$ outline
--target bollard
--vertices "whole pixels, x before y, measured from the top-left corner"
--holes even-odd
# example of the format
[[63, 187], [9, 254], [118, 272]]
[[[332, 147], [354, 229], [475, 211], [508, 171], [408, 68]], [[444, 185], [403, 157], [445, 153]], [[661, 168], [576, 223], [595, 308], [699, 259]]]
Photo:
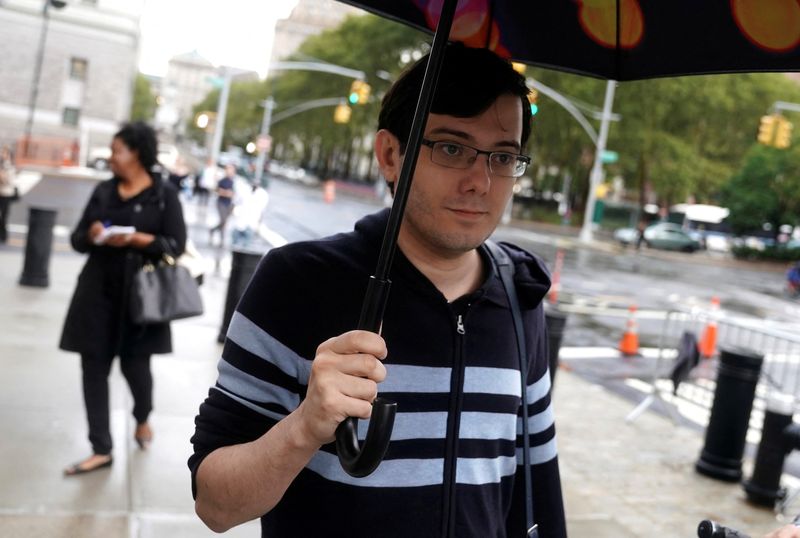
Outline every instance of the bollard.
[[37, 287], [49, 287], [49, 262], [52, 248], [53, 236], [53, 229], [55, 225], [57, 210], [49, 209], [30, 207], [29, 212], [29, 218], [23, 271], [19, 281], [19, 285]]
[[742, 479], [742, 461], [750, 415], [764, 357], [752, 351], [740, 348], [728, 348], [721, 350], [717, 375], [716, 388], [710, 417], [706, 432], [704, 448], [695, 466], [697, 472], [716, 479], [735, 482]]
[[229, 277], [222, 323], [217, 340], [220, 344], [224, 342], [230, 321], [237, 305], [260, 261], [263, 255], [261, 252], [252, 251], [241, 249], [232, 249], [232, 253], [231, 272]]
[[559, 362], [559, 355], [563, 334], [567, 319], [567, 314], [558, 310], [553, 309], [546, 311], [545, 315], [548, 343], [548, 356], [551, 387], [554, 387], [554, 380]]
[[800, 424], [793, 424], [794, 399], [791, 395], [777, 394], [768, 399], [764, 420], [761, 439], [751, 479], [744, 482], [743, 486], [748, 498], [752, 503], [773, 508], [776, 501], [784, 498], [786, 490], [780, 487], [780, 480], [786, 456], [794, 449], [800, 448]]

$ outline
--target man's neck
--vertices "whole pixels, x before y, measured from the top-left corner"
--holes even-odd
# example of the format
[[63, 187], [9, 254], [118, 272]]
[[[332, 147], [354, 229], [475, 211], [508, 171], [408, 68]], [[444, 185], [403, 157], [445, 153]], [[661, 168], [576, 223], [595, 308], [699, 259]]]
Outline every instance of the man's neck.
[[398, 246], [413, 265], [431, 281], [434, 285], [445, 297], [447, 301], [451, 302], [478, 289], [484, 280], [484, 269], [480, 255], [476, 249], [446, 257], [431, 251], [414, 242], [403, 238], [402, 233], [398, 240]]

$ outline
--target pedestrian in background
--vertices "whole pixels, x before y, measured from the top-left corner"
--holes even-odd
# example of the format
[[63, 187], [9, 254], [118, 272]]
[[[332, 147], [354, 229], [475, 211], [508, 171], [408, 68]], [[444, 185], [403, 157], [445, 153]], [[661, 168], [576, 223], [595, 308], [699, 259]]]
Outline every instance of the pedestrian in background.
[[208, 159], [206, 165], [196, 180], [194, 188], [194, 193], [198, 203], [201, 208], [206, 208], [211, 191], [217, 183], [217, 167], [212, 159]]
[[263, 216], [269, 201], [269, 193], [254, 180], [247, 184], [242, 186], [241, 192], [237, 191], [233, 213], [233, 236], [232, 245], [246, 247], [257, 234], [262, 222]]
[[231, 164], [225, 165], [225, 175], [217, 182], [216, 191], [217, 199], [216, 203], [219, 220], [218, 224], [210, 229], [209, 242], [213, 243], [214, 232], [218, 232], [220, 236], [220, 246], [224, 246], [225, 240], [226, 228], [228, 220], [233, 210], [234, 204], [234, 184], [236, 177], [236, 167]]
[[15, 201], [18, 197], [18, 192], [15, 183], [15, 170], [10, 149], [6, 146], [0, 147], [0, 243], [6, 243], [8, 238], [7, 226], [11, 203]]
[[[121, 370], [134, 398], [133, 414], [136, 422], [134, 437], [141, 449], [147, 448], [153, 436], [148, 420], [152, 407], [153, 382], [150, 364], [151, 354], [172, 352], [170, 324], [136, 325], [131, 321], [128, 308], [133, 277], [145, 262], [156, 263], [166, 254], [176, 258], [185, 250], [186, 229], [177, 192], [161, 175], [152, 171], [157, 162], [157, 143], [155, 131], [144, 122], [125, 124], [112, 140], [110, 164], [113, 177], [95, 188], [71, 237], [71, 243], [74, 249], [89, 256], [81, 272], [66, 318], [60, 343], [61, 349], [80, 353], [83, 389], [92, 455], [65, 469], [65, 475], [77, 475], [112, 465], [112, 443], [109, 421], [109, 397], [108, 378], [114, 357], [119, 355]], [[121, 233], [111, 234], [112, 227], [123, 227]]]

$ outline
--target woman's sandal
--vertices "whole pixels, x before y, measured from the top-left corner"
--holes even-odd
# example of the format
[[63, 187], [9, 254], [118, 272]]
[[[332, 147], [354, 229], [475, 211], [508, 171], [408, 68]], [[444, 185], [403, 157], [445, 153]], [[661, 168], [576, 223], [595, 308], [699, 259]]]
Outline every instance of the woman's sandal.
[[100, 455], [93, 455], [93, 456], [82, 461], [69, 466], [64, 471], [64, 476], [72, 476], [84, 474], [110, 467], [113, 462], [113, 458], [109, 455], [107, 455], [107, 459], [103, 459], [99, 464], [88, 466], [83, 465], [93, 458]]
[[137, 425], [134, 436], [136, 442], [141, 450], [146, 450], [149, 446], [152, 441], [153, 436], [152, 431], [147, 423], [143, 423]]

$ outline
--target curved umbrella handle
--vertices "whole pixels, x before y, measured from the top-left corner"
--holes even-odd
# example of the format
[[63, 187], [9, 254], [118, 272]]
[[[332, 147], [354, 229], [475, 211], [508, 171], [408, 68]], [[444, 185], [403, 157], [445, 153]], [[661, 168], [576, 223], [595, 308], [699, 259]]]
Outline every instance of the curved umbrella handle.
[[[368, 475], [374, 471], [385, 456], [391, 436], [397, 407], [397, 403], [381, 398], [374, 401], [367, 433], [363, 446], [360, 446], [357, 435], [358, 419], [348, 416], [336, 429], [336, 448], [340, 463], [349, 475], [360, 478]], [[388, 297], [391, 282], [387, 279], [379, 279], [374, 276], [370, 278], [357, 328], [378, 333]]]
[[343, 468], [349, 475], [359, 478], [366, 476], [373, 472], [381, 462], [387, 450], [393, 427], [397, 407], [396, 403], [378, 397], [374, 402], [367, 433], [363, 448], [359, 443], [357, 436], [358, 422], [356, 418], [349, 417], [339, 424], [336, 431], [336, 445], [338, 457]]

